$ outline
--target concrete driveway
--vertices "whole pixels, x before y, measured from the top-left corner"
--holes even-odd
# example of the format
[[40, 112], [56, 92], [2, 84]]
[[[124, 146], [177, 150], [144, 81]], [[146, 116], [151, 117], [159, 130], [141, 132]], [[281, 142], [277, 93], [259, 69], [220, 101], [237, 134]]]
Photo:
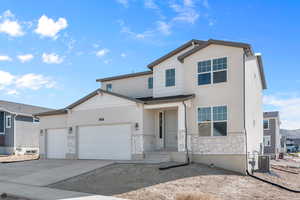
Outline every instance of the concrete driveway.
[[0, 164], [0, 181], [21, 184], [36, 186], [46, 186], [81, 174], [86, 173], [101, 167], [109, 165], [113, 163], [112, 161], [94, 160], [32, 160], [34, 161], [18, 162], [14, 163]]

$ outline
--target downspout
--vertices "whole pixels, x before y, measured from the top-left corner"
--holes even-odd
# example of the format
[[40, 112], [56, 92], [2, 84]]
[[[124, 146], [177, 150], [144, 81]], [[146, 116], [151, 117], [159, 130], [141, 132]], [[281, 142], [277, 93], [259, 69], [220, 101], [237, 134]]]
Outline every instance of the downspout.
[[185, 118], [184, 116], [185, 124], [185, 142], [186, 158], [186, 162], [181, 164], [173, 165], [169, 166], [165, 166], [159, 167], [159, 170], [163, 170], [179, 167], [186, 166], [190, 164], [190, 159], [188, 151], [187, 138], [187, 118], [186, 105], [185, 101], [182, 101], [182, 102], [184, 106], [184, 114]]

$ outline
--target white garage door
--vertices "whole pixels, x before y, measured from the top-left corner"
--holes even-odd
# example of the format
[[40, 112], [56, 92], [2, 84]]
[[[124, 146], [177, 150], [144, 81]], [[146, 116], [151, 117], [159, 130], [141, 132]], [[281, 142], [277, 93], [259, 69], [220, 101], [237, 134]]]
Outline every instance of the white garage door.
[[79, 159], [110, 159], [123, 160], [127, 160], [131, 159], [131, 129], [130, 125], [106, 125], [104, 126], [95, 126], [79, 127], [78, 143], [79, 147], [78, 152]]
[[50, 129], [48, 130], [47, 131], [47, 158], [58, 159], [64, 159], [67, 151], [67, 129]]

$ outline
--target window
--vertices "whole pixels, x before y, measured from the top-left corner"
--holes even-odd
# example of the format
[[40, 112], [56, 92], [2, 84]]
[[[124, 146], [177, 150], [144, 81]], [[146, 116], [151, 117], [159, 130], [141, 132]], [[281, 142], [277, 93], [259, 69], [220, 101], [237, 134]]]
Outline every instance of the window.
[[269, 120], [263, 120], [263, 124], [264, 130], [268, 130], [269, 128]]
[[11, 115], [7, 115], [6, 118], [6, 128], [11, 128]]
[[148, 89], [153, 89], [153, 77], [149, 77], [148, 80]]
[[206, 60], [208, 61], [203, 61], [198, 63], [198, 85], [203, 85], [212, 83], [211, 82], [211, 60]]
[[112, 90], [112, 84], [106, 84], [106, 91], [107, 91], [111, 92]]
[[33, 118], [33, 123], [37, 123], [41, 121], [37, 118]]
[[166, 87], [175, 86], [175, 69], [167, 69], [165, 73], [165, 78], [166, 82], [165, 83]]
[[217, 107], [212, 107], [198, 108], [198, 131], [200, 136], [226, 136], [227, 134], [227, 106], [215, 106]]
[[0, 134], [4, 134], [4, 112], [0, 112]]
[[198, 63], [198, 71], [197, 69], [198, 75], [198, 85], [204, 85], [213, 83], [217, 83], [226, 82], [227, 80], [227, 59], [225, 56], [224, 58], [220, 58], [211, 60], [202, 61]]
[[264, 146], [271, 146], [271, 136], [264, 136], [263, 140], [264, 144]]

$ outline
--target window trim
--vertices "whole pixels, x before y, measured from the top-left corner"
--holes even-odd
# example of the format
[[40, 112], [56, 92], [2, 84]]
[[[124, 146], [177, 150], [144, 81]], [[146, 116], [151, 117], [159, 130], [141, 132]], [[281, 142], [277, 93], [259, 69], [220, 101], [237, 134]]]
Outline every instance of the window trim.
[[[211, 111], [211, 122], [210, 120], [211, 126], [211, 132], [210, 136], [200, 136], [198, 132], [199, 137], [226, 137], [228, 136], [228, 109], [229, 111], [228, 106], [227, 104], [222, 104], [220, 105], [203, 106], [200, 106], [196, 107], [196, 119], [197, 131], [200, 131], [198, 129], [198, 124], [200, 123], [202, 123], [198, 121], [198, 109], [201, 108], [207, 108], [209, 107]], [[227, 122], [226, 132], [227, 134], [224, 136], [214, 136], [213, 133], [213, 124], [215, 121], [213, 119], [213, 108], [216, 107], [223, 107], [221, 106], [226, 106], [227, 110], [226, 116], [227, 120], [218, 120], [215, 122]], [[209, 123], [207, 122], [203, 122], [204, 123]]]
[[[111, 92], [112, 92], [112, 87], [112, 83], [107, 83], [105, 86], [106, 91]], [[110, 91], [109, 89], [108, 91], [108, 85], [110, 85], [111, 87]]]
[[[270, 119], [263, 119], [263, 129], [266, 130], [270, 130]], [[265, 128], [264, 125], [264, 121], [268, 121], [268, 128]]]
[[[264, 147], [271, 147], [272, 145], [271, 139], [271, 135], [266, 135], [262, 137], [264, 138], [263, 139]], [[266, 145], [265, 142], [265, 138], [268, 137], [270, 142], [269, 145]]]
[[[153, 89], [153, 84], [154, 80], [153, 82], [153, 77], [148, 77], [147, 81], [148, 81], [148, 89]], [[152, 87], [149, 87], [150, 86], [149, 82], [151, 78], [152, 80]]]
[[0, 132], [0, 135], [4, 135], [5, 133], [5, 124], [6, 126], [5, 121], [5, 112], [4, 111], [0, 111], [1, 112], [3, 112], [3, 132]]
[[[169, 68], [165, 69], [165, 87], [169, 88], [170, 87], [175, 87], [176, 85], [176, 68], [175, 67], [173, 68]], [[174, 70], [174, 85], [169, 85], [168, 87], [167, 82], [167, 71], [170, 70]]]
[[[5, 115], [5, 127], [7, 128], [11, 128], [12, 126], [12, 116], [10, 115]], [[9, 120], [10, 124], [8, 126], [8, 122]]]
[[[197, 79], [196, 83], [198, 87], [205, 86], [211, 86], [217, 84], [223, 84], [228, 82], [229, 78], [228, 74], [229, 58], [228, 56], [217, 56], [219, 57], [215, 57], [199, 60], [201, 61], [197, 61], [196, 70], [196, 81]], [[226, 58], [227, 60], [227, 68], [225, 70], [223, 69], [219, 70], [215, 70], [214, 72], [213, 67], [213, 60], [215, 59], [219, 59], [222, 58]], [[213, 83], [213, 73], [216, 72], [220, 72], [222, 71], [227, 71], [226, 76], [226, 80], [225, 82]], [[198, 63], [201, 62], [207, 61], [210, 60], [211, 62], [211, 71], [209, 72], [202, 72], [198, 73]], [[210, 73], [210, 78], [211, 80], [209, 84], [205, 84], [199, 85], [198, 82], [198, 75], [200, 74], [204, 74], [206, 73]]]

